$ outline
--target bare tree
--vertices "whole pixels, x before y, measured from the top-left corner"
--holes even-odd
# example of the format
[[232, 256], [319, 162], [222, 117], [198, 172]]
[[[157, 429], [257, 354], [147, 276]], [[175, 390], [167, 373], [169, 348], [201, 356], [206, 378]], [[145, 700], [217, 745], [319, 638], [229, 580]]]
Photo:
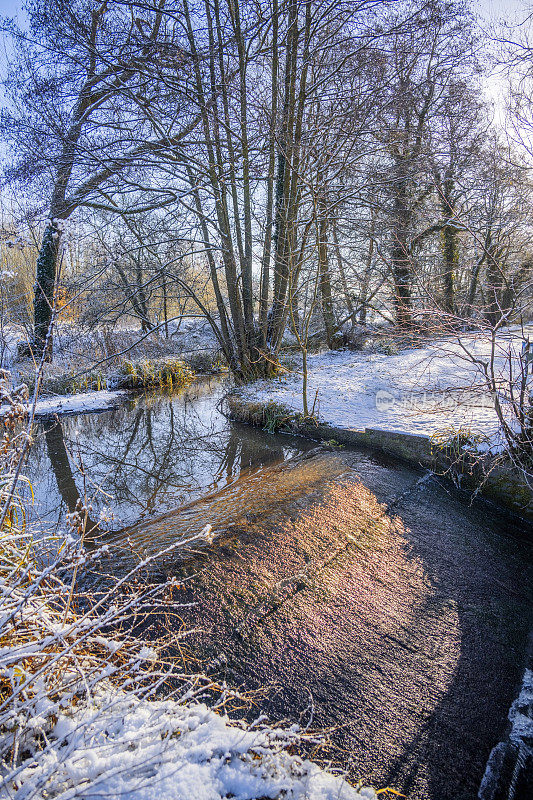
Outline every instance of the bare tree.
[[417, 212], [424, 201], [434, 190], [434, 177], [427, 167], [427, 157], [431, 147], [431, 131], [450, 107], [449, 85], [461, 74], [469, 74], [475, 61], [471, 19], [462, 5], [441, 0], [434, 0], [428, 3], [408, 4], [405, 9], [408, 19], [390, 43], [386, 80], [389, 87], [389, 100], [383, 116], [383, 123], [377, 134], [388, 155], [390, 167], [388, 178], [390, 212], [390, 268], [394, 291], [395, 318], [401, 328], [407, 329], [413, 326], [413, 249], [433, 228], [432, 223], [423, 230], [417, 229]]
[[3, 114], [2, 131], [11, 142], [17, 160], [7, 175], [10, 180], [32, 181], [41, 201], [40, 208], [48, 210], [36, 268], [32, 351], [42, 353], [51, 320], [62, 224], [79, 206], [97, 207], [103, 202], [113, 206], [112, 195], [126, 194], [138, 209], [157, 206], [176, 198], [174, 191], [146, 184], [141, 188], [137, 180], [139, 169], [150, 167], [162, 146], [179, 142], [196, 125], [196, 118], [185, 113], [185, 102], [174, 91], [174, 116], [168, 118], [164, 132], [149, 122], [144, 110], [156, 86], [153, 76], [147, 81], [146, 67], [156, 59], [175, 74], [181, 71], [188, 57], [180, 42], [177, 25], [169, 25], [164, 13], [166, 2], [144, 10], [126, 6], [117, 0], [87, 3], [48, 0], [40, 4], [27, 3], [29, 31], [19, 29], [12, 23], [4, 21], [4, 27], [12, 36], [16, 54], [6, 86], [10, 99], [9, 111]]

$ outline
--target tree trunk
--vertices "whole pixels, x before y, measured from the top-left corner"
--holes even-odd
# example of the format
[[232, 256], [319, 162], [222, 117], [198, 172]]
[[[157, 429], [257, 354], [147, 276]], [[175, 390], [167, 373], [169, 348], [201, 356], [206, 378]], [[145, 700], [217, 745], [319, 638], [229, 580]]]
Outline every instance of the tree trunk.
[[307, 352], [307, 348], [305, 345], [302, 349], [302, 394], [303, 412], [304, 418], [309, 418], [307, 388], [308, 390], [308, 373]]
[[269, 337], [272, 350], [276, 355], [279, 351], [288, 315], [287, 295], [292, 278], [290, 273], [295, 261], [294, 256], [297, 248], [296, 233], [299, 199], [301, 144], [305, 101], [307, 94], [307, 77], [309, 66], [309, 47], [311, 32], [311, 2], [306, 3], [305, 25], [303, 29], [303, 45], [299, 78], [298, 94], [296, 96], [296, 87], [298, 68], [298, 47], [300, 35], [298, 28], [298, 2], [291, 0], [289, 7], [289, 33], [287, 47], [287, 59], [285, 81], [285, 93], [278, 179], [276, 195], [276, 244], [274, 268], [274, 290]]
[[[444, 226], [442, 232], [442, 238], [444, 262], [443, 279], [443, 310], [452, 315], [455, 309], [455, 300], [454, 283], [459, 257], [457, 229], [448, 221]], [[453, 186], [452, 178], [447, 178], [442, 188], [441, 209], [444, 219], [448, 219], [454, 213], [452, 196]]]
[[148, 305], [144, 285], [143, 273], [139, 254], [135, 261], [136, 297], [137, 298], [136, 303], [140, 313], [141, 329], [144, 334], [153, 329], [153, 325], [149, 318]]
[[408, 234], [410, 211], [409, 213], [406, 179], [401, 173], [402, 169], [401, 165], [399, 166], [400, 176], [397, 181], [394, 203], [394, 218], [393, 241], [391, 252], [392, 270], [394, 285], [394, 304], [397, 324], [402, 329], [408, 329], [412, 327], [411, 267], [411, 260], [408, 241]]
[[34, 336], [31, 348], [34, 357], [46, 356], [46, 360], [52, 361], [52, 336], [51, 325], [53, 313], [55, 288], [56, 284], [60, 234], [60, 230], [55, 219], [52, 219], [45, 229], [41, 246], [36, 263], [36, 280], [34, 292]]
[[485, 238], [485, 245], [481, 256], [474, 266], [470, 280], [468, 293], [463, 315], [468, 318], [472, 317], [474, 309], [474, 304], [479, 282], [479, 275], [484, 262], [487, 256], [487, 247], [490, 246], [490, 235]]
[[290, 301], [292, 306], [291, 311], [292, 319], [295, 330], [300, 334], [301, 328], [300, 313], [298, 303], [298, 294], [297, 290], [295, 291], [291, 291], [290, 296]]
[[457, 232], [453, 226], [446, 225], [442, 231], [444, 258], [443, 287], [443, 309], [450, 314], [454, 314], [455, 302], [455, 294], [454, 287], [455, 275], [458, 262], [458, 253]]
[[272, 61], [270, 127], [269, 132], [269, 152], [267, 186], [266, 211], [265, 229], [261, 270], [259, 309], [259, 322], [261, 341], [261, 345], [266, 352], [268, 345], [268, 312], [270, 277], [270, 267], [272, 252], [274, 212], [274, 186], [276, 162], [276, 138], [278, 95], [278, 75], [279, 67], [278, 44], [278, 0], [273, 0], [272, 25]]
[[288, 29], [286, 49], [282, 115], [279, 135], [278, 162], [275, 191], [274, 250], [274, 266], [273, 299], [268, 330], [268, 339], [274, 349], [283, 335], [282, 322], [286, 300], [286, 292], [289, 281], [289, 266], [288, 261], [290, 247], [289, 243], [291, 202], [289, 197], [291, 189], [291, 170], [295, 150], [294, 131], [296, 76], [298, 44], [297, 2], [291, 0], [288, 7]]
[[395, 292], [394, 303], [397, 325], [403, 329], [408, 329], [412, 327], [411, 273], [409, 258], [407, 251], [407, 243], [405, 238], [393, 245], [392, 255], [394, 286]]
[[342, 259], [342, 255], [336, 229], [336, 225], [333, 223], [332, 231], [332, 235], [338, 270], [341, 281], [344, 296], [348, 313], [353, 327], [356, 324], [355, 311], [347, 283], [346, 276]]
[[322, 312], [326, 336], [327, 345], [329, 349], [336, 349], [341, 345], [341, 340], [336, 332], [337, 328], [333, 306], [331, 283], [331, 278], [329, 266], [327, 235], [328, 222], [327, 219], [327, 208], [326, 204], [323, 200], [319, 200], [319, 218], [317, 222], [317, 244], [320, 279], [319, 283]]
[[487, 300], [485, 311], [485, 317], [489, 324], [493, 327], [500, 323], [505, 310], [502, 306], [502, 296], [506, 284], [502, 268], [500, 261], [501, 257], [501, 253], [500, 249], [495, 247], [488, 255], [487, 262], [486, 278]]
[[375, 221], [373, 216], [372, 222], [364, 274], [361, 286], [359, 304], [360, 302], [359, 321], [362, 326], [366, 325], [366, 320], [369, 300], [368, 298], [369, 292], [370, 276], [372, 267], [372, 263], [374, 251], [374, 233]]
[[165, 335], [165, 339], [169, 339], [168, 314], [168, 308], [167, 285], [166, 278], [164, 270], [162, 272], [162, 289], [163, 309], [164, 329]]

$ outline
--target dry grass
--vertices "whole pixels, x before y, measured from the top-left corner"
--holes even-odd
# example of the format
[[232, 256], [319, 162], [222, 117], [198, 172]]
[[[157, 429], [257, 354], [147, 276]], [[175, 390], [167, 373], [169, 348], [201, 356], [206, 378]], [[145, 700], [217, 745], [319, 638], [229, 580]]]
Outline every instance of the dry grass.
[[273, 434], [279, 431], [298, 433], [317, 427], [318, 422], [315, 416], [304, 417], [303, 414], [295, 412], [282, 404], [271, 401], [266, 403], [262, 402], [253, 402], [243, 401], [237, 394], [231, 394], [226, 399], [230, 417], [236, 421], [262, 428], [267, 432]]

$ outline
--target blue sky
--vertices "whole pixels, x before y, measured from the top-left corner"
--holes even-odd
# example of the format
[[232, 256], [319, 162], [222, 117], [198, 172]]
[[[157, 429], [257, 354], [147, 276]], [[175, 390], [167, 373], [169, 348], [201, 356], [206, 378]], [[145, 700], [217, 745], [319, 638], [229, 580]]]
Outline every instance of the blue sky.
[[21, 0], [0, 0], [0, 14], [7, 16], [15, 16], [19, 10], [21, 6]]

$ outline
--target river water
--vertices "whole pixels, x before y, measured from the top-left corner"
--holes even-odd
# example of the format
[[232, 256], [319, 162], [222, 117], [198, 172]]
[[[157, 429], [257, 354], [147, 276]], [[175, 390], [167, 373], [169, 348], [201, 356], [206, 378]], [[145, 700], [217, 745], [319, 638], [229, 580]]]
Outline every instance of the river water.
[[115, 531], [173, 509], [234, 482], [241, 474], [253, 472], [267, 464], [275, 464], [315, 446], [299, 437], [275, 436], [248, 427], [230, 424], [217, 407], [227, 388], [219, 378], [204, 378], [175, 395], [139, 397], [108, 411], [51, 418], [40, 423], [27, 471], [34, 488], [35, 502], [31, 516], [39, 526], [51, 531], [64, 528], [66, 512], [73, 510], [79, 498], [90, 503], [94, 522], [102, 521], [102, 529]]
[[108, 412], [44, 421], [39, 431], [27, 470], [37, 497], [30, 522], [51, 531], [64, 528], [66, 515], [81, 497], [90, 498], [92, 523], [99, 525], [119, 567], [135, 554], [153, 553], [211, 524], [214, 542], [184, 553], [178, 550], [161, 561], [161, 571], [183, 578], [182, 600], [195, 604], [182, 612], [183, 624], [199, 631], [189, 640], [189, 654], [235, 686], [261, 691], [256, 704], [271, 717], [330, 730], [330, 743], [321, 753], [354, 780], [363, 779], [379, 788], [389, 786], [415, 800], [469, 800], [475, 797], [490, 750], [505, 733], [506, 715], [523, 672], [532, 617], [533, 555], [529, 531], [481, 501], [472, 505], [443, 481], [390, 459], [356, 450], [316, 448], [314, 443], [229, 423], [218, 410], [224, 386], [216, 379], [200, 381], [177, 396], [144, 398]]

